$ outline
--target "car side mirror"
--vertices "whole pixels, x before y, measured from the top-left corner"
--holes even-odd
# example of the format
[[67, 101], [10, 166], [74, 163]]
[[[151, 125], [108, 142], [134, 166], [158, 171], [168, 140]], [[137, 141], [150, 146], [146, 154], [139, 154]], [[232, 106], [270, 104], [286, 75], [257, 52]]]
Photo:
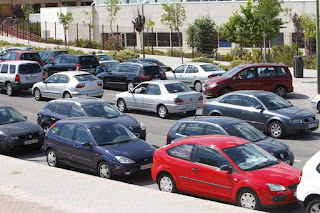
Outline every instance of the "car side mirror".
[[28, 117], [26, 116], [23, 116], [27, 121]]
[[263, 111], [264, 109], [262, 105], [257, 105], [255, 108], [259, 110]]
[[81, 144], [85, 147], [88, 147], [92, 149], [93, 148], [93, 144], [89, 142], [85, 142], [87, 143]]
[[226, 165], [222, 165], [220, 168], [221, 171], [225, 171], [229, 173], [233, 172], [232, 171], [232, 168], [230, 166]]

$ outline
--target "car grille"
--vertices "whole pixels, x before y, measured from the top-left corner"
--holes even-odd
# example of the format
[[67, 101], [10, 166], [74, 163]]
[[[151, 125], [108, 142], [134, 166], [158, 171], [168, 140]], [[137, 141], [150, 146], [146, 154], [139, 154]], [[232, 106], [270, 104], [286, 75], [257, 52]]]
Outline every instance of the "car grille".
[[303, 119], [305, 123], [311, 122], [317, 119], [316, 118], [315, 116], [312, 117], [307, 117]]
[[289, 154], [288, 152], [282, 152], [284, 153], [280, 153], [274, 156], [277, 157], [278, 159], [282, 159], [280, 160], [287, 158]]
[[20, 135], [17, 137], [21, 140], [27, 140], [39, 138], [40, 134], [39, 136], [39, 133], [34, 133], [36, 134], [30, 134]]
[[296, 190], [298, 185], [298, 183], [294, 184], [287, 187], [291, 190]]
[[144, 164], [151, 163], [153, 162], [153, 158], [144, 158], [146, 159], [142, 159], [135, 161], [135, 162], [139, 164], [140, 163]]

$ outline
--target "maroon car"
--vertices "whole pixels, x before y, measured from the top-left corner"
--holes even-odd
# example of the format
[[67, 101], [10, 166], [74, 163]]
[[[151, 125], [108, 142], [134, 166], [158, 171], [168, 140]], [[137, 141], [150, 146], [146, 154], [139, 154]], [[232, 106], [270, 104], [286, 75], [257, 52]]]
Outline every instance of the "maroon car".
[[7, 52], [0, 60], [0, 61], [15, 60], [25, 60], [36, 61], [41, 65], [42, 65], [42, 61], [38, 52], [33, 50], [14, 50]]
[[204, 83], [203, 93], [208, 96], [216, 97], [229, 92], [239, 90], [261, 90], [273, 92], [277, 94], [282, 97], [285, 97], [288, 92], [293, 92], [292, 80], [292, 76], [287, 66], [279, 64], [269, 64], [243, 64], [233, 68], [228, 71], [221, 76], [212, 78], [206, 81], [205, 85]]

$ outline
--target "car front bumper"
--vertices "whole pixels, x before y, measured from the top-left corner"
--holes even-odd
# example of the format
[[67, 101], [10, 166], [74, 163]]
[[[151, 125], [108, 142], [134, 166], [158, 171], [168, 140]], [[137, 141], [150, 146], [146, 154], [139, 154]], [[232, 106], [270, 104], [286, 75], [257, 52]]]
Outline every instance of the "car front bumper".
[[112, 167], [112, 171], [113, 175], [120, 176], [126, 175], [130, 175], [137, 172], [149, 170], [153, 167], [152, 159], [148, 159], [148, 160], [141, 162], [137, 162], [133, 164], [114, 164]]
[[43, 145], [44, 141], [44, 139], [40, 137], [35, 139], [39, 140], [38, 141], [38, 142], [30, 144], [26, 144], [25, 141], [17, 140], [19, 141], [5, 142], [0, 142], [0, 152], [7, 152], [18, 151], [28, 149], [32, 149], [39, 148]]
[[273, 207], [279, 207], [279, 206], [297, 202], [296, 194], [296, 190], [288, 190], [288, 189], [285, 191], [273, 192], [269, 191], [268, 193], [264, 193], [263, 196], [261, 196], [259, 197], [261, 201], [261, 205], [264, 207], [272, 208]]
[[319, 126], [319, 120], [317, 119], [311, 122], [305, 123], [295, 123], [297, 124], [289, 123], [288, 121], [287, 125], [283, 125], [285, 126], [285, 132], [289, 134], [297, 133], [298, 131], [302, 131], [309, 132], [317, 130]]

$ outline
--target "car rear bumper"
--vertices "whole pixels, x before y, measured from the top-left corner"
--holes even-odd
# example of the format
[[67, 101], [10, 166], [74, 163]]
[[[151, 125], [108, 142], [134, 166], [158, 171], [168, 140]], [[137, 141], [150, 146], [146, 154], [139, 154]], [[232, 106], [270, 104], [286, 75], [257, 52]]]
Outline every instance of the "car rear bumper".
[[12, 86], [13, 90], [18, 90], [16, 91], [21, 90], [27, 90], [33, 87], [34, 83], [22, 83], [18, 82], [20, 83], [14, 82], [16, 83], [12, 83]]
[[177, 105], [175, 104], [169, 105], [171, 104], [167, 105], [166, 103], [167, 110], [168, 108], [169, 113], [175, 113], [191, 111], [200, 109], [202, 108], [202, 104], [204, 103], [200, 102], [199, 103], [195, 103], [181, 104]]
[[100, 90], [87, 91], [79, 92], [71, 92], [71, 96], [74, 97], [88, 96], [89, 97], [102, 97], [104, 93], [104, 90], [102, 89]]

